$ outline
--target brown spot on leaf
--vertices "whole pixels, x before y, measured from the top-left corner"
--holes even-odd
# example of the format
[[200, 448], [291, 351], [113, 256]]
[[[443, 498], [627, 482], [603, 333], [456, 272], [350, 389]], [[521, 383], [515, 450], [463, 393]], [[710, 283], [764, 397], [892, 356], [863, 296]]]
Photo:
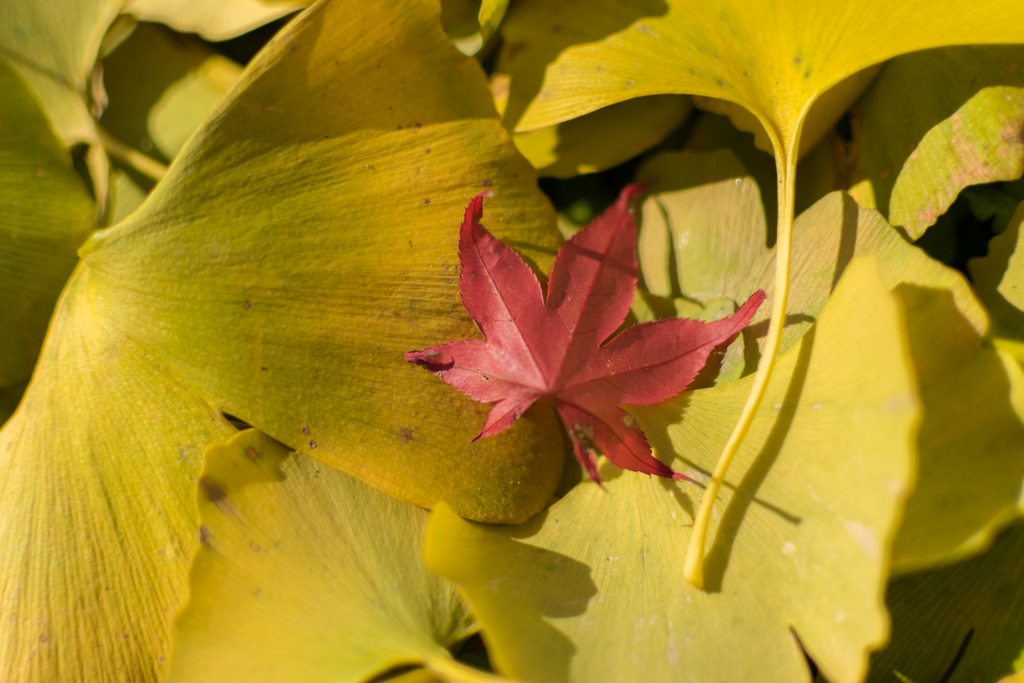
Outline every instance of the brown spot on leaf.
[[216, 503], [227, 497], [227, 495], [223, 488], [216, 482], [207, 476], [204, 475], [199, 478], [199, 485], [210, 502]]
[[212, 536], [210, 532], [206, 526], [200, 525], [199, 528], [199, 540], [200, 544], [204, 545], [209, 546]]
[[304, 435], [308, 435], [309, 433], [309, 429], [308, 425], [303, 425], [301, 431]]
[[312, 440], [310, 440], [309, 443], [309, 448], [311, 449], [315, 449], [317, 446], [316, 442]]
[[244, 303], [244, 305], [243, 306], [245, 310], [251, 310], [253, 306], [252, 302], [248, 300]]
[[254, 448], [248, 448], [246, 453], [250, 460], [254, 461], [262, 457], [262, 454], [258, 453]]
[[407, 427], [402, 427], [398, 432], [398, 436], [400, 440], [404, 443], [408, 443], [413, 440], [413, 434], [412, 429]]

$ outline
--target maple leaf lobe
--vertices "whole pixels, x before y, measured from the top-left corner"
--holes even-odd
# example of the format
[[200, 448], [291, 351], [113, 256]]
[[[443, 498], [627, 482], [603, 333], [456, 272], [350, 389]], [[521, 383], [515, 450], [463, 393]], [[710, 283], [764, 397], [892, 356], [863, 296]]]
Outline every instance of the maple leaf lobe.
[[634, 326], [603, 343], [626, 319], [637, 285], [636, 230], [629, 204], [644, 190], [641, 184], [628, 185], [607, 211], [565, 243], [553, 263], [546, 299], [536, 275], [515, 251], [495, 238], [479, 222], [483, 212], [483, 194], [476, 196], [468, 207], [459, 233], [460, 293], [465, 307], [484, 338], [449, 343], [405, 354], [405, 360], [425, 367], [474, 400], [495, 404], [476, 440], [507, 430], [538, 398], [550, 397], [573, 443], [575, 457], [593, 480], [600, 483], [595, 452], [600, 452], [618, 467], [674, 479], [689, 479], [655, 458], [641, 430], [620, 405], [645, 405], [660, 402], [680, 393], [692, 382], [715, 347], [728, 341], [746, 326], [766, 296], [758, 290], [731, 317], [711, 323], [684, 319], [667, 319]]

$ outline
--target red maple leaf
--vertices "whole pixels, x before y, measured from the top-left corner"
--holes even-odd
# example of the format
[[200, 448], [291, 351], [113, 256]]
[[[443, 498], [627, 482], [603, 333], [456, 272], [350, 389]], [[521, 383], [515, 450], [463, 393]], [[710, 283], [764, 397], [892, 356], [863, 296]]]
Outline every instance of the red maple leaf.
[[642, 191], [642, 184], [626, 186], [614, 206], [564, 244], [554, 261], [545, 299], [538, 279], [517, 253], [494, 237], [480, 223], [485, 192], [475, 197], [467, 208], [460, 232], [460, 287], [462, 302], [487, 341], [462, 340], [404, 354], [407, 361], [426, 367], [461, 392], [480, 402], [495, 403], [477, 439], [496, 434], [511, 426], [538, 398], [550, 397], [573, 442], [575, 456], [594, 481], [600, 482], [594, 450], [601, 452], [617, 467], [677, 479], [687, 479], [655, 458], [640, 429], [620, 405], [647, 405], [663, 401], [682, 392], [699, 372], [713, 349], [744, 329], [766, 296], [759, 290], [731, 317], [711, 323], [677, 318], [632, 325], [602, 346], [602, 342], [622, 324], [629, 310], [637, 284], [636, 232], [629, 204]]

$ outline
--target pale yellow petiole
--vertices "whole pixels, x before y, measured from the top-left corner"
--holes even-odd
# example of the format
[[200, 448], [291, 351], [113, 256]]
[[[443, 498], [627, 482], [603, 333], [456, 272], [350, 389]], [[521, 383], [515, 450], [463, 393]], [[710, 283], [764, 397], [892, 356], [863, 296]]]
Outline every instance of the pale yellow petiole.
[[97, 124], [96, 129], [100, 143], [109, 155], [123, 162], [133, 169], [155, 181], [161, 180], [167, 173], [168, 167], [137, 150], [123, 143]]
[[713, 506], [726, 474], [748, 431], [764, 397], [779, 348], [785, 319], [789, 286], [792, 231], [795, 198], [794, 193], [796, 158], [796, 148], [793, 144], [789, 154], [783, 155], [777, 146], [778, 192], [778, 215], [775, 282], [770, 322], [763, 353], [760, 359], [751, 390], [736, 426], [728, 441], [706, 488], [695, 518], [683, 570], [685, 580], [699, 589], [704, 587], [704, 549]]

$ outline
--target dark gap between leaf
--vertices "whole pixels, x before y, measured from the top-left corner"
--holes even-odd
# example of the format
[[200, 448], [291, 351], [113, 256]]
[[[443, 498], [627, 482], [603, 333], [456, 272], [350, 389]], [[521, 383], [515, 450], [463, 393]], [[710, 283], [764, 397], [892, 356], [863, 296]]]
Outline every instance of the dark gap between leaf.
[[978, 220], [970, 210], [969, 199], [962, 193], [945, 213], [914, 243], [932, 257], [959, 271], [970, 280], [970, 276], [966, 267], [967, 261], [973, 258], [986, 256], [988, 252], [988, 243], [996, 234], [993, 229], [994, 217], [983, 221]]
[[965, 654], [974, 634], [975, 629], [973, 626], [965, 636], [952, 662], [943, 675], [937, 683], [947, 683], [952, 677], [957, 667]]
[[810, 678], [813, 682], [818, 680], [819, 669], [814, 661], [804, 646], [798, 634], [794, 628], [790, 625], [789, 629], [797, 644], [804, 656], [810, 672]]
[[299, 11], [290, 14], [256, 28], [238, 37], [220, 42], [203, 41], [214, 51], [231, 59], [240, 64], [245, 65], [287, 24], [298, 15]]
[[252, 425], [239, 418], [224, 411], [219, 411], [222, 417], [239, 431], [252, 428]]
[[455, 659], [474, 668], [488, 672], [494, 672], [490, 663], [486, 645], [478, 632], [466, 640], [458, 650]]

